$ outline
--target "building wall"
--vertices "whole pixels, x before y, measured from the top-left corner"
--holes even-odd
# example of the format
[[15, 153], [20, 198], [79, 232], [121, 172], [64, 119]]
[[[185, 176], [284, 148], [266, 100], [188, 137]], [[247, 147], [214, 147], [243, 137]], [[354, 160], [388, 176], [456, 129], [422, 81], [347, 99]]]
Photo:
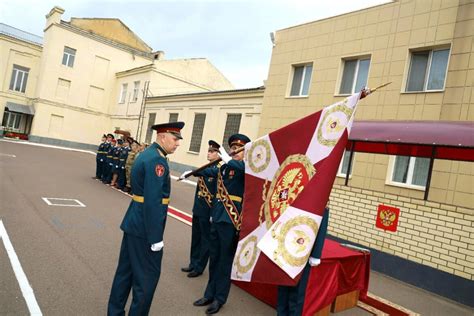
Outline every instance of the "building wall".
[[[135, 55], [130, 52], [113, 47], [76, 33], [59, 24], [51, 24], [44, 33], [44, 46], [40, 72], [41, 80], [38, 85], [36, 107], [36, 112], [31, 133], [34, 136], [55, 138], [82, 143], [97, 143], [103, 133], [112, 129], [110, 115], [117, 102], [115, 90], [116, 84], [115, 74], [128, 68], [132, 68], [150, 63], [150, 59]], [[64, 116], [62, 133], [54, 136], [50, 131], [51, 115]], [[76, 54], [74, 64], [72, 68], [62, 64], [63, 53], [66, 46], [76, 49]], [[69, 82], [69, 88], [64, 88], [63, 81]], [[88, 128], [84, 130], [84, 123]]]
[[[187, 96], [186, 95], [165, 97], [152, 98], [148, 101], [146, 106], [144, 130], [142, 134], [141, 141], [145, 140], [150, 113], [156, 113], [155, 124], [168, 122], [170, 113], [178, 113], [178, 120], [187, 123], [182, 131], [183, 139], [177, 151], [170, 157], [171, 161], [185, 166], [181, 168], [198, 167], [207, 162], [207, 158], [208, 140], [212, 139], [222, 144], [227, 117], [227, 113], [242, 113], [239, 132], [244, 134], [252, 139], [256, 139], [260, 119], [261, 105], [263, 97], [263, 89], [258, 91], [238, 92], [217, 92], [200, 96], [195, 94]], [[189, 150], [190, 146], [195, 115], [197, 113], [205, 113], [206, 115], [204, 128], [199, 152], [193, 152]], [[151, 140], [156, 140], [156, 132], [153, 132]]]
[[[359, 102], [355, 120], [427, 120], [474, 121], [474, 3], [470, 1], [433, 1], [414, 0], [394, 2], [277, 31], [264, 97], [259, 135], [265, 134], [342, 99], [338, 94], [343, 70], [343, 59], [355, 56], [371, 56], [367, 85], [372, 88], [387, 82], [393, 83]], [[356, 153], [348, 188], [343, 185], [343, 179], [337, 178], [331, 197], [331, 207], [334, 211], [330, 221], [330, 231], [338, 237], [365, 245], [469, 280], [473, 280], [474, 200], [474, 163], [435, 160], [428, 201], [423, 201], [424, 191], [389, 183], [394, 158], [390, 156]], [[422, 48], [431, 49], [443, 46], [451, 47], [444, 90], [434, 92], [405, 92], [410, 63], [410, 51]], [[397, 233], [384, 233], [373, 228], [376, 206], [381, 203], [401, 207], [401, 226]], [[312, 76], [308, 97], [289, 97], [292, 80], [292, 66], [313, 62]]]
[[[0, 79], [0, 118], [3, 118], [6, 102], [12, 102], [27, 105], [32, 105], [32, 99], [34, 98], [39, 75], [40, 61], [42, 50], [41, 46], [32, 44], [6, 36], [0, 34]], [[9, 90], [10, 83], [14, 64], [30, 69], [27, 82], [25, 93]]]

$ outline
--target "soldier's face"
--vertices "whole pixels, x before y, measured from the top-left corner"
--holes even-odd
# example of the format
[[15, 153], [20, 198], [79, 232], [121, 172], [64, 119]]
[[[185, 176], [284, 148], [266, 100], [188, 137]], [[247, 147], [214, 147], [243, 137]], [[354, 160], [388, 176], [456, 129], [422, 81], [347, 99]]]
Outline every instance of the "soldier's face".
[[[240, 161], [243, 160], [244, 156], [244, 151], [242, 151], [232, 156], [232, 159]], [[242, 146], [237, 145], [233, 145], [230, 149], [232, 150], [230, 151], [235, 151], [241, 147]]]
[[213, 150], [208, 150], [207, 157], [208, 161], [212, 161], [217, 159], [218, 157], [219, 159], [218, 152], [219, 151]]
[[160, 133], [161, 137], [159, 135], [159, 139], [161, 139], [161, 143], [160, 144], [167, 153], [170, 154], [174, 153], [180, 144], [180, 139], [174, 135], [170, 133]]

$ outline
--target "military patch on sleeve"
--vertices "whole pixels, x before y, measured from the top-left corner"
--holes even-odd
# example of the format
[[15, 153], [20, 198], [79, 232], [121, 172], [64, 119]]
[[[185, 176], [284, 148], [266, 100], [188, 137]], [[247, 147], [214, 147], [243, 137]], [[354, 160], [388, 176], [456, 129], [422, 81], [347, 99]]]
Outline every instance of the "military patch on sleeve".
[[157, 176], [159, 177], [163, 176], [163, 175], [165, 171], [165, 167], [163, 165], [159, 164], [157, 166], [156, 164], [155, 171]]

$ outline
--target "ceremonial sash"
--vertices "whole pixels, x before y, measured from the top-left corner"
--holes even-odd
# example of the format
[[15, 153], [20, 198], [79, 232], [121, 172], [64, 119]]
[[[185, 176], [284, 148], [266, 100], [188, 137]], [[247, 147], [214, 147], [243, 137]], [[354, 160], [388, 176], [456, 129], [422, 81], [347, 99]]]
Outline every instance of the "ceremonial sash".
[[217, 188], [217, 194], [223, 205], [236, 230], [240, 231], [241, 221], [242, 217], [237, 208], [233, 202], [232, 196], [230, 196], [227, 190], [224, 185], [223, 179], [221, 174], [219, 171], [218, 175]]
[[204, 177], [199, 177], [198, 184], [199, 191], [198, 195], [204, 198], [205, 202], [207, 203], [209, 207], [211, 207], [212, 199], [212, 195], [209, 190], [203, 178]]

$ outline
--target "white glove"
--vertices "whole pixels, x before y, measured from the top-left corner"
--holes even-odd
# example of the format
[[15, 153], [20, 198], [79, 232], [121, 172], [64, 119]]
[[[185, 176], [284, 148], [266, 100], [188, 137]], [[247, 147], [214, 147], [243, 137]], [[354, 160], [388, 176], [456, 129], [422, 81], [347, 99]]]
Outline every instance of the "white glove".
[[219, 152], [218, 154], [222, 160], [223, 161], [226, 163], [227, 163], [231, 160], [232, 160], [231, 156], [229, 155], [223, 147], [221, 147], [219, 148]]
[[103, 159], [100, 159], [101, 162], [103, 162]]
[[162, 240], [161, 242], [152, 244], [151, 246], [151, 250], [155, 252], [160, 251], [161, 251], [164, 246], [164, 242]]
[[122, 166], [121, 169], [125, 169], [126, 168]]
[[192, 170], [188, 170], [188, 171], [183, 172], [181, 176], [180, 175], [179, 180], [183, 180], [187, 177], [185, 176], [193, 171]]
[[321, 261], [319, 258], [316, 258], [310, 257], [308, 261], [308, 262], [310, 265], [310, 266], [314, 267], [319, 265]]
[[119, 166], [117, 165], [114, 167], [119, 168]]

